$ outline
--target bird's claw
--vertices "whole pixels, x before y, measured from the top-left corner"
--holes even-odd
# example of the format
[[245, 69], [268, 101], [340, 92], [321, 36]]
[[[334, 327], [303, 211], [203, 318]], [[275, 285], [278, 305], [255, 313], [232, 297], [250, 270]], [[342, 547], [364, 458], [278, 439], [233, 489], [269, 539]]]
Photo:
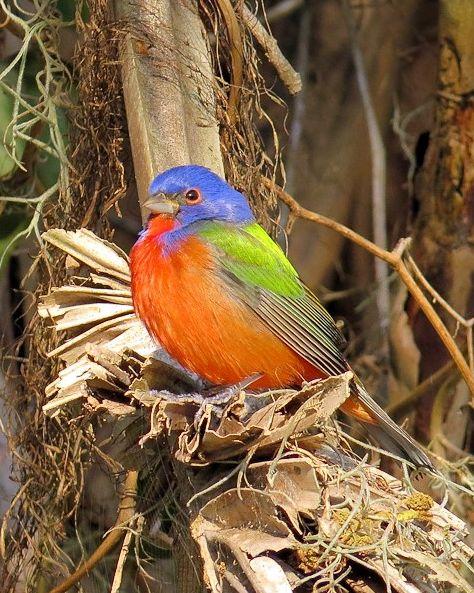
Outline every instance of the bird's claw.
[[164, 399], [169, 402], [176, 403], [190, 403], [198, 405], [202, 405], [205, 399], [201, 393], [197, 392], [193, 392], [189, 393], [179, 394], [166, 390], [157, 390], [153, 389], [149, 391], [151, 396]]
[[183, 394], [178, 394], [165, 390], [150, 390], [151, 395], [162, 398], [168, 401], [176, 403], [190, 403], [198, 406], [194, 419], [194, 425], [197, 427], [208, 405], [218, 418], [222, 417], [223, 407], [244, 389], [261, 377], [261, 374], [255, 374], [233, 385], [228, 386], [224, 388], [214, 387], [208, 389], [201, 392], [194, 392]]

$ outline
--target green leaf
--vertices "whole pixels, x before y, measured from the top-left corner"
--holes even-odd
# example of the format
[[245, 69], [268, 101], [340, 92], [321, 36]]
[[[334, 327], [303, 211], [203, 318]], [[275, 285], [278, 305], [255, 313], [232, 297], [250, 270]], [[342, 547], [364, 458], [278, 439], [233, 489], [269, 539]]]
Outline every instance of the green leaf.
[[25, 211], [17, 211], [11, 212], [3, 212], [0, 216], [0, 275], [6, 269], [10, 257], [20, 238], [20, 233], [27, 228], [29, 220]]
[[[43, 152], [38, 155], [38, 159], [36, 165], [36, 173], [37, 177], [45, 189], [52, 187], [58, 180], [60, 169], [60, 164], [59, 160], [56, 156]], [[64, 144], [67, 145], [68, 141], [68, 121], [64, 109], [57, 109], [58, 122], [58, 126], [63, 139]], [[47, 144], [51, 145], [50, 133], [49, 128], [44, 128], [40, 136], [40, 140]]]
[[17, 160], [21, 160], [25, 148], [26, 142], [21, 139], [13, 139], [12, 129], [7, 129], [12, 119], [14, 100], [12, 96], [0, 87], [0, 179], [4, 180], [12, 176], [18, 166], [14, 159], [10, 156], [13, 151], [13, 146]]

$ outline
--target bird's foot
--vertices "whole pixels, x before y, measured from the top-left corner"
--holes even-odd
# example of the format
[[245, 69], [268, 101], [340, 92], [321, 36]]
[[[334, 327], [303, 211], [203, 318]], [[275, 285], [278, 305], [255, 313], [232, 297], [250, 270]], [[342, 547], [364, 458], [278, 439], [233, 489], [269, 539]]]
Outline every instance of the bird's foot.
[[221, 386], [213, 387], [203, 390], [202, 394], [206, 402], [215, 405], [225, 405], [242, 390], [243, 390], [250, 386], [263, 375], [260, 373], [256, 373], [235, 384], [223, 387]]
[[223, 407], [231, 401], [241, 391], [249, 386], [261, 377], [261, 374], [255, 374], [235, 384], [224, 387], [221, 386], [208, 388], [200, 392], [194, 392], [183, 394], [178, 394], [165, 390], [150, 390], [151, 395], [162, 398], [168, 401], [178, 403], [189, 403], [194, 404], [199, 407], [195, 414], [194, 423], [197, 426], [205, 411], [207, 406], [210, 406], [212, 411], [220, 418], [223, 412]]

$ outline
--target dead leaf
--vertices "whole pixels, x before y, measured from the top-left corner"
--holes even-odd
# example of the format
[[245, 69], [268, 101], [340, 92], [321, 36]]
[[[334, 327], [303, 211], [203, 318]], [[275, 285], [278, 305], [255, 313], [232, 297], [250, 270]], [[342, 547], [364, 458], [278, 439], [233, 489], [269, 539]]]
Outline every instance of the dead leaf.
[[[256, 488], [268, 493], [275, 505], [283, 509], [287, 515], [294, 529], [300, 533], [299, 513], [303, 514], [307, 517], [314, 519], [321, 500], [320, 488], [314, 467], [304, 459], [282, 459], [272, 468], [272, 462], [265, 462], [254, 464], [248, 469], [246, 476], [249, 483]], [[269, 473], [273, 469], [270, 484]]]
[[400, 548], [396, 548], [393, 552], [402, 557], [414, 562], [419, 566], [426, 566], [430, 571], [429, 578], [434, 581], [447, 583], [456, 588], [456, 590], [466, 593], [472, 593], [473, 589], [471, 585], [461, 576], [458, 569], [453, 567], [447, 560], [442, 561], [432, 555], [429, 555], [420, 551], [414, 550], [409, 552]]
[[98, 237], [93, 233], [86, 229], [81, 229], [74, 231], [66, 231], [62, 229], [51, 229], [42, 234], [44, 240], [57, 247], [75, 259], [85, 264], [97, 272], [101, 272], [110, 275], [128, 283], [130, 281], [129, 258], [122, 250], [112, 243]]
[[[277, 517], [277, 511], [270, 496], [264, 492], [247, 488], [230, 490], [216, 497], [202, 508], [199, 515], [217, 530], [246, 529], [286, 541], [286, 543], [279, 541], [284, 546], [294, 541], [287, 525]], [[239, 547], [253, 556], [259, 555], [267, 549], [263, 540], [259, 542], [250, 540]]]
[[252, 559], [250, 562], [250, 566], [256, 575], [263, 593], [291, 593], [292, 589], [281, 566], [272, 559], [266, 556], [263, 556]]

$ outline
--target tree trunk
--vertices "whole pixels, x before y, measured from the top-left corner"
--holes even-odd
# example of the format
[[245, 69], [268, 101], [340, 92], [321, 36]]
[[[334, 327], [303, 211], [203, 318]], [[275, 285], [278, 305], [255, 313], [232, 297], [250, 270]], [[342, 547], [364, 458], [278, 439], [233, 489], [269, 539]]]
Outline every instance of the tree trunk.
[[[436, 101], [436, 119], [422, 165], [416, 180], [415, 197], [419, 210], [415, 220], [413, 251], [416, 259], [429, 282], [458, 313], [467, 319], [473, 315], [474, 233], [474, 107], [473, 103], [474, 83], [474, 4], [469, 0], [442, 0], [440, 4], [439, 23], [439, 71]], [[421, 351], [421, 379], [428, 377], [446, 361], [447, 355], [424, 316], [414, 311], [413, 320], [416, 340]], [[448, 437], [461, 449], [465, 446], [466, 429], [469, 413], [466, 407], [469, 397], [467, 389], [463, 382], [451, 388], [439, 407], [443, 421], [448, 407], [456, 406], [450, 412], [452, 424], [454, 414], [457, 418], [456, 427]], [[435, 438], [432, 412], [434, 397], [442, 398], [441, 391], [437, 394], [432, 391], [419, 403], [417, 425], [418, 429], [427, 440]], [[444, 311], [443, 315], [453, 332], [459, 331], [459, 345], [466, 347], [466, 338], [473, 340], [452, 316]]]

